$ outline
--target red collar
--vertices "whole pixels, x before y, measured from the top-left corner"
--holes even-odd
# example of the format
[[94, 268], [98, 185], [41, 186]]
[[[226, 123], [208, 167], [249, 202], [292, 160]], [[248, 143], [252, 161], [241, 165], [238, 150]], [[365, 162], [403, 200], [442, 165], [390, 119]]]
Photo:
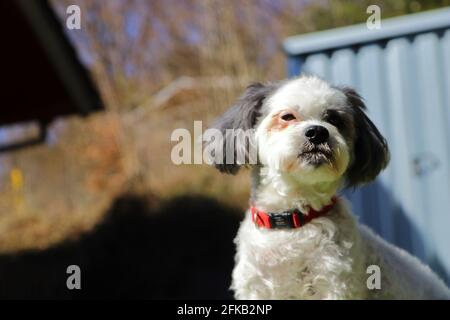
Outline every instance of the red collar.
[[297, 209], [286, 211], [279, 213], [267, 213], [263, 211], [259, 210], [254, 206], [250, 207], [251, 212], [252, 220], [257, 226], [266, 228], [271, 229], [288, 228], [298, 228], [303, 226], [309, 222], [314, 219], [322, 216], [329, 212], [334, 206], [336, 204], [337, 198], [333, 197], [330, 204], [324, 206], [321, 210], [317, 211], [311, 208], [307, 215], [302, 213]]

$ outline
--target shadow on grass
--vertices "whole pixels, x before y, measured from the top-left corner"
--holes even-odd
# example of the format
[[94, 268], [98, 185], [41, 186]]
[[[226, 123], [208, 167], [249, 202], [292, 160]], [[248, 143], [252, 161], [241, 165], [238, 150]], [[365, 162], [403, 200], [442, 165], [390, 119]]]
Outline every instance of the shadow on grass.
[[[233, 239], [237, 231], [240, 218], [239, 211], [225, 206], [209, 198], [189, 196], [175, 198], [155, 210], [149, 204], [147, 200], [136, 196], [125, 195], [117, 199], [106, 214], [104, 221], [93, 230], [75, 241], [67, 242], [42, 251], [28, 251], [0, 256], [0, 299], [29, 298], [91, 299], [100, 298], [188, 299], [225, 299], [232, 298], [232, 294], [228, 289], [230, 285], [234, 251]], [[66, 286], [67, 277], [66, 270], [69, 265], [78, 265], [81, 269], [81, 290], [68, 290]]]

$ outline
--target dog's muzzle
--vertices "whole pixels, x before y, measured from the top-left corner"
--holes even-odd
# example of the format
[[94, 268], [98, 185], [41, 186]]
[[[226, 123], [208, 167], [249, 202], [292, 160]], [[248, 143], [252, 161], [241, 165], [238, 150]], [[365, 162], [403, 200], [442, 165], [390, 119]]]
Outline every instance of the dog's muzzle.
[[331, 163], [333, 159], [333, 152], [331, 148], [328, 143], [324, 143], [316, 145], [309, 143], [305, 143], [302, 148], [301, 152], [300, 152], [298, 157], [307, 162], [313, 165], [317, 166], [326, 163]]

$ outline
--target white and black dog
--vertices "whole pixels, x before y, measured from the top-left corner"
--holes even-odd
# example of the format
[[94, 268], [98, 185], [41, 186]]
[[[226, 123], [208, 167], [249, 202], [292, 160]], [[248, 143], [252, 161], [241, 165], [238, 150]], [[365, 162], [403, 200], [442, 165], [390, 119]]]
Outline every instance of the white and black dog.
[[[358, 225], [345, 200], [336, 194], [344, 188], [357, 186], [372, 181], [386, 166], [390, 158], [386, 141], [365, 113], [365, 106], [361, 98], [353, 89], [334, 87], [314, 76], [301, 76], [294, 79], [264, 85], [259, 83], [250, 85], [239, 99], [212, 127], [223, 132], [224, 138], [210, 141], [206, 146], [227, 151], [214, 154], [213, 163], [220, 171], [235, 174], [243, 164], [252, 168], [252, 186], [251, 207], [248, 211], [235, 240], [237, 251], [231, 286], [238, 299], [437, 299], [450, 299], [450, 290], [430, 269], [408, 253], [387, 243], [364, 226]], [[234, 154], [248, 148], [251, 143], [240, 143], [227, 133], [231, 130], [249, 130], [257, 150], [257, 161], [252, 164], [226, 161], [225, 156], [232, 147]], [[367, 268], [373, 265], [379, 267], [381, 280], [378, 287], [369, 289]], [[244, 154], [249, 161], [248, 149]]]

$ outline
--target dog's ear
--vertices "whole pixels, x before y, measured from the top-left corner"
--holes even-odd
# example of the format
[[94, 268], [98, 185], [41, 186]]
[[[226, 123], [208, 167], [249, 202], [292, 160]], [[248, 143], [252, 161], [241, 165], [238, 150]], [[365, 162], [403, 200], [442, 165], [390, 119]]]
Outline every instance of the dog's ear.
[[250, 84], [234, 105], [212, 124], [212, 128], [219, 131], [221, 138], [216, 138], [212, 141], [205, 142], [205, 147], [215, 150], [221, 150], [220, 154], [214, 153], [211, 161], [214, 166], [222, 172], [232, 174], [236, 174], [240, 167], [244, 165], [253, 164], [257, 162], [256, 144], [254, 140], [253, 128], [260, 113], [260, 110], [264, 100], [274, 91], [277, 86], [275, 83], [266, 85], [259, 83]]
[[366, 107], [360, 95], [353, 88], [341, 88], [342, 92], [346, 95], [348, 103], [352, 108], [354, 116], [355, 135], [353, 149], [353, 158], [346, 175], [347, 181], [347, 186], [354, 187], [374, 180], [379, 173], [386, 167], [389, 161], [389, 152], [387, 143], [385, 139], [370, 119], [366, 116], [365, 111]]

